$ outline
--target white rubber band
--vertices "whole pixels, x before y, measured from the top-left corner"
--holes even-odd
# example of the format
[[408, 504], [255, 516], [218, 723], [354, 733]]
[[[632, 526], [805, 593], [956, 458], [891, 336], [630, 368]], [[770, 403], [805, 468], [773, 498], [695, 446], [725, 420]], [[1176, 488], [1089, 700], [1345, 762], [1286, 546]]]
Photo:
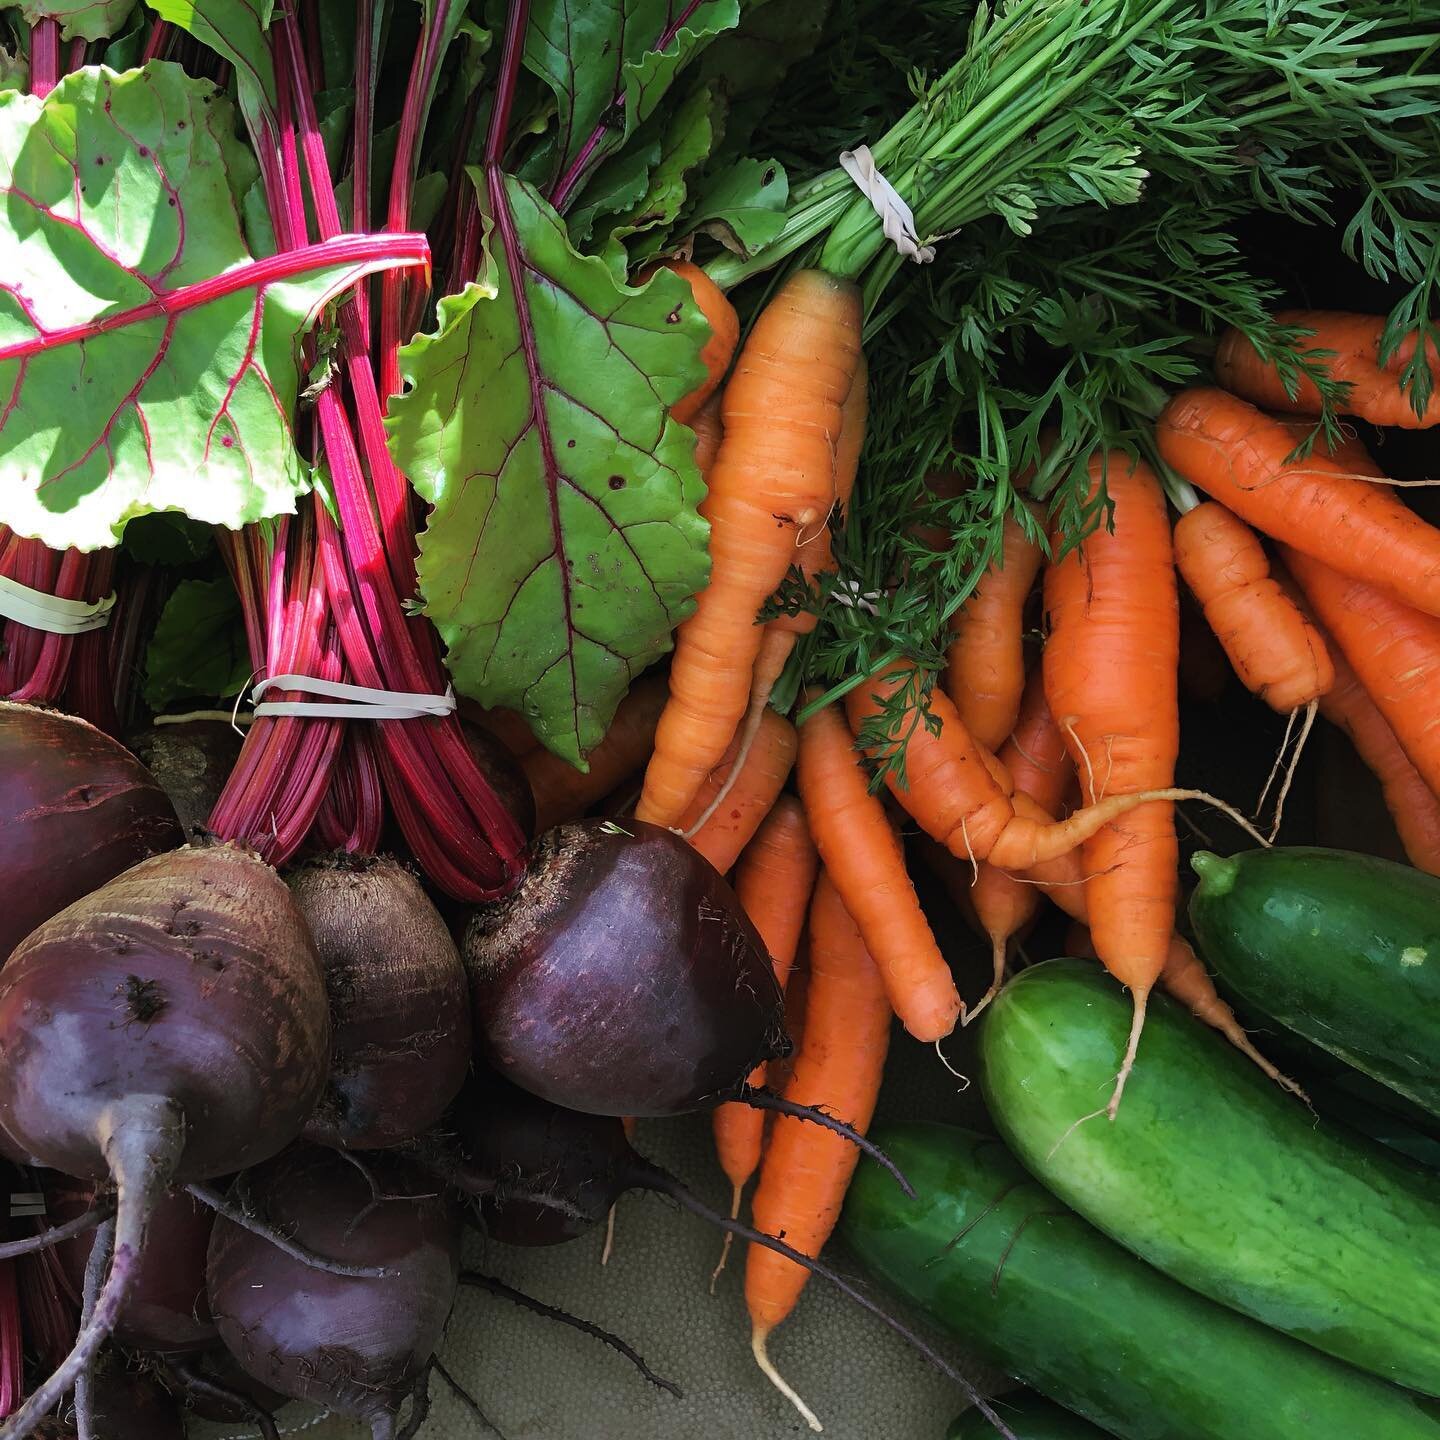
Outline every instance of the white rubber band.
[[76, 635], [106, 628], [117, 598], [113, 593], [99, 601], [93, 602], [60, 598], [32, 588], [0, 575], [0, 617], [13, 620], [30, 628], [60, 635]]
[[884, 236], [893, 243], [902, 256], [919, 264], [931, 263], [935, 257], [935, 246], [920, 242], [911, 208], [876, 166], [869, 146], [862, 144], [852, 151], [841, 152], [837, 162], [869, 201], [881, 220]]
[[[457, 709], [457, 703], [451, 687], [442, 695], [391, 691], [291, 674], [283, 674], [262, 680], [251, 689], [254, 716], [285, 716], [377, 720], [398, 720], [449, 715]], [[260, 701], [261, 694], [271, 689], [289, 690], [331, 697], [336, 703], [304, 701]]]
[[9, 1214], [11, 1218], [21, 1218], [40, 1217], [46, 1215], [46, 1200], [43, 1192], [11, 1192], [9, 1196]]

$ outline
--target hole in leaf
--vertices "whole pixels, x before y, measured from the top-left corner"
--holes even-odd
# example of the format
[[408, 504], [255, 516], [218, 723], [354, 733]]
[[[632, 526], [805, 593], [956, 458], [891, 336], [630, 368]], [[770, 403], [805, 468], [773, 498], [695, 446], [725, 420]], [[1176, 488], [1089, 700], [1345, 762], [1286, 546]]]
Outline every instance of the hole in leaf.
[[617, 474], [612, 474], [609, 478], [608, 483], [610, 490], [618, 490], [625, 487], [626, 482], [623, 476]]
[[767, 168], [762, 177], [762, 186], [768, 186], [776, 179], [776, 173], [774, 167]]

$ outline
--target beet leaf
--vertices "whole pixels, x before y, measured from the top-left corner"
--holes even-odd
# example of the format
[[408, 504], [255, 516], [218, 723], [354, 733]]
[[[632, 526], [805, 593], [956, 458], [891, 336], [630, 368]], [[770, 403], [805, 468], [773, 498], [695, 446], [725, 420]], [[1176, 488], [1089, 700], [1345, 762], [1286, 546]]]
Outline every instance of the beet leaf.
[[435, 507], [420, 541], [419, 574], [425, 609], [445, 639], [456, 688], [485, 704], [522, 710], [545, 745], [575, 764], [599, 741], [631, 680], [670, 645], [670, 631], [689, 611], [706, 575], [705, 524], [695, 511], [703, 492], [689, 431], [668, 418], [667, 407], [698, 383], [698, 351], [708, 330], [683, 281], [664, 271], [639, 290], [618, 284], [602, 261], [575, 253], [559, 218], [531, 186], [491, 168], [479, 181], [493, 255], [484, 280], [441, 302], [438, 329], [401, 350], [401, 368], [409, 388], [391, 402], [391, 452], [418, 492]]
[[170, 509], [228, 528], [292, 510], [308, 479], [292, 442], [291, 421], [298, 381], [296, 342], [328, 300], [369, 272], [428, 261], [428, 246], [417, 236], [340, 237], [329, 245], [258, 263], [246, 251], [236, 203], [252, 167], [234, 137], [230, 108], [208, 82], [193, 80], [172, 64], [154, 63], [124, 74], [92, 68], [67, 76], [46, 98], [0, 92], [0, 247], [8, 259], [0, 300], [0, 461], [8, 474], [0, 522], [56, 548], [93, 549], [113, 544], [133, 516]]
[[116, 34], [122, 29], [136, 5], [136, 0], [22, 0], [20, 12], [25, 24], [34, 25], [42, 20], [53, 19], [60, 23], [60, 39], [67, 42], [76, 38], [91, 41], [104, 39]]

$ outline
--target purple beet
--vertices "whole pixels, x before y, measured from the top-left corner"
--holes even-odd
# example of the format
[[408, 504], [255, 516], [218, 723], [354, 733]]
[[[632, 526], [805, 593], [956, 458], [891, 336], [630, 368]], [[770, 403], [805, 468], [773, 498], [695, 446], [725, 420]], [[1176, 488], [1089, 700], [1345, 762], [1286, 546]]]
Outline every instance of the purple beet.
[[185, 834], [204, 828], [239, 755], [242, 738], [233, 725], [220, 720], [194, 719], [173, 723], [158, 722], [128, 738], [129, 744], [170, 798]]
[[339, 855], [308, 863], [289, 877], [290, 890], [316, 941], [331, 1006], [332, 1056], [326, 1090], [304, 1134], [318, 1144], [354, 1149], [385, 1148], [409, 1140], [432, 1127], [457, 1093], [470, 1066], [472, 1041], [468, 990], [464, 968], [447, 926], [413, 874], [394, 860]]
[[508, 898], [476, 911], [464, 941], [479, 1045], [493, 1068], [532, 1093], [572, 1110], [612, 1116], [667, 1116], [691, 1111], [736, 1094], [755, 1065], [786, 1053], [783, 1002], [764, 944], [723, 878], [674, 832], [635, 821], [586, 820], [553, 828], [538, 840], [522, 882]]
[[307, 1267], [224, 1218], [216, 1220], [207, 1270], [210, 1301], [224, 1342], [246, 1372], [266, 1386], [292, 1398], [314, 1402], [369, 1425], [375, 1440], [393, 1440], [402, 1403], [419, 1389], [443, 1333], [458, 1287], [461, 1228], [458, 1213], [427, 1175], [382, 1154], [353, 1159], [325, 1148], [302, 1146], [239, 1178], [247, 1204], [310, 1248], [354, 1264], [384, 1265], [390, 1273], [379, 1279], [346, 1279]]
[[[182, 1190], [164, 1195], [156, 1204], [151, 1222], [153, 1234], [163, 1238], [163, 1244], [149, 1245], [141, 1255], [133, 1288], [119, 1312], [113, 1334], [119, 1344], [129, 1349], [178, 1353], [200, 1351], [214, 1345], [219, 1337], [211, 1316], [205, 1289], [205, 1270], [213, 1213]], [[56, 1252], [76, 1297], [81, 1293], [85, 1269], [95, 1240], [93, 1231], [56, 1245]], [[57, 1192], [46, 1185], [48, 1217], [54, 1224], [81, 1213], [90, 1205], [90, 1193], [72, 1184]]]
[[167, 1188], [232, 1173], [274, 1155], [299, 1134], [322, 1092], [329, 1054], [329, 1024], [323, 977], [308, 930], [278, 875], [250, 852], [235, 845], [183, 848], [142, 862], [34, 930], [0, 969], [0, 1125], [33, 1163], [82, 1178], [114, 1181], [117, 1198], [113, 1258], [89, 1321], [66, 1360], [30, 1397], [2, 1434], [9, 1440], [27, 1435], [92, 1361], [134, 1288], [151, 1216]]
[[113, 739], [81, 719], [28, 705], [0, 701], [0, 874], [5, 900], [0, 917], [0, 963], [38, 925], [147, 856], [181, 845], [183, 838], [169, 799], [138, 760]]

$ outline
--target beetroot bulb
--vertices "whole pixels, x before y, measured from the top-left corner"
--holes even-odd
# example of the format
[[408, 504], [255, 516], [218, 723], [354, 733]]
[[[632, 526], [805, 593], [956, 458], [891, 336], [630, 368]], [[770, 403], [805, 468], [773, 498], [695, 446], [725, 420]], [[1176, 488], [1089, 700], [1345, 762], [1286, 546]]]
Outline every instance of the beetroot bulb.
[[[135, 1284], [116, 1318], [114, 1340], [127, 1349], [181, 1353], [205, 1350], [219, 1339], [205, 1292], [205, 1266], [214, 1213], [182, 1190], [163, 1195], [153, 1209], [152, 1232], [164, 1241], [147, 1247], [140, 1256]], [[96, 1237], [93, 1231], [60, 1243], [54, 1248], [76, 1299], [81, 1294], [85, 1269]], [[58, 1221], [88, 1206], [89, 1197], [77, 1188], [56, 1200], [47, 1187], [50, 1215]]]
[[189, 847], [142, 862], [34, 930], [0, 969], [0, 1126], [33, 1163], [86, 1179], [114, 1182], [117, 1203], [111, 1263], [73, 1350], [0, 1432], [0, 1440], [27, 1436], [92, 1362], [135, 1287], [150, 1219], [167, 1188], [229, 1174], [276, 1154], [300, 1133], [323, 1089], [329, 1050], [328, 1014], [321, 970], [307, 929], [280, 877], [249, 851], [234, 845]]
[[226, 720], [196, 718], [170, 723], [164, 717], [126, 739], [132, 750], [148, 768], [171, 801], [185, 834], [204, 827], [239, 755], [243, 736]]
[[28, 705], [0, 701], [0, 873], [5, 901], [0, 917], [0, 963], [39, 924], [145, 857], [180, 845], [184, 841], [169, 799], [142, 764], [116, 741], [84, 720]]
[[477, 909], [464, 939], [479, 1046], [494, 1069], [530, 1092], [569, 1109], [616, 1116], [655, 1117], [683, 1113], [737, 1094], [754, 1065], [786, 1053], [783, 1000], [763, 943], [724, 879], [677, 834], [648, 823], [591, 819], [556, 827], [539, 837], [520, 885], [503, 900]]
[[310, 927], [324, 972], [331, 1013], [332, 1053], [326, 1090], [305, 1131], [306, 1139], [340, 1148], [385, 1148], [410, 1139], [433, 1127], [458, 1091], [470, 1066], [472, 1041], [468, 989], [463, 965], [446, 924], [412, 872], [393, 860], [336, 855], [308, 863], [287, 877], [293, 898]]
[[209, 1253], [208, 1290], [221, 1337], [243, 1369], [262, 1384], [293, 1399], [314, 1402], [369, 1426], [375, 1440], [393, 1440], [402, 1404], [421, 1390], [455, 1299], [459, 1275], [461, 1227], [458, 1211], [425, 1174], [383, 1153], [352, 1158], [322, 1147], [299, 1146], [236, 1181], [247, 1203], [306, 1246], [351, 1263], [386, 1267], [384, 1278], [347, 1278], [309, 1268], [222, 1217], [216, 1220]]

